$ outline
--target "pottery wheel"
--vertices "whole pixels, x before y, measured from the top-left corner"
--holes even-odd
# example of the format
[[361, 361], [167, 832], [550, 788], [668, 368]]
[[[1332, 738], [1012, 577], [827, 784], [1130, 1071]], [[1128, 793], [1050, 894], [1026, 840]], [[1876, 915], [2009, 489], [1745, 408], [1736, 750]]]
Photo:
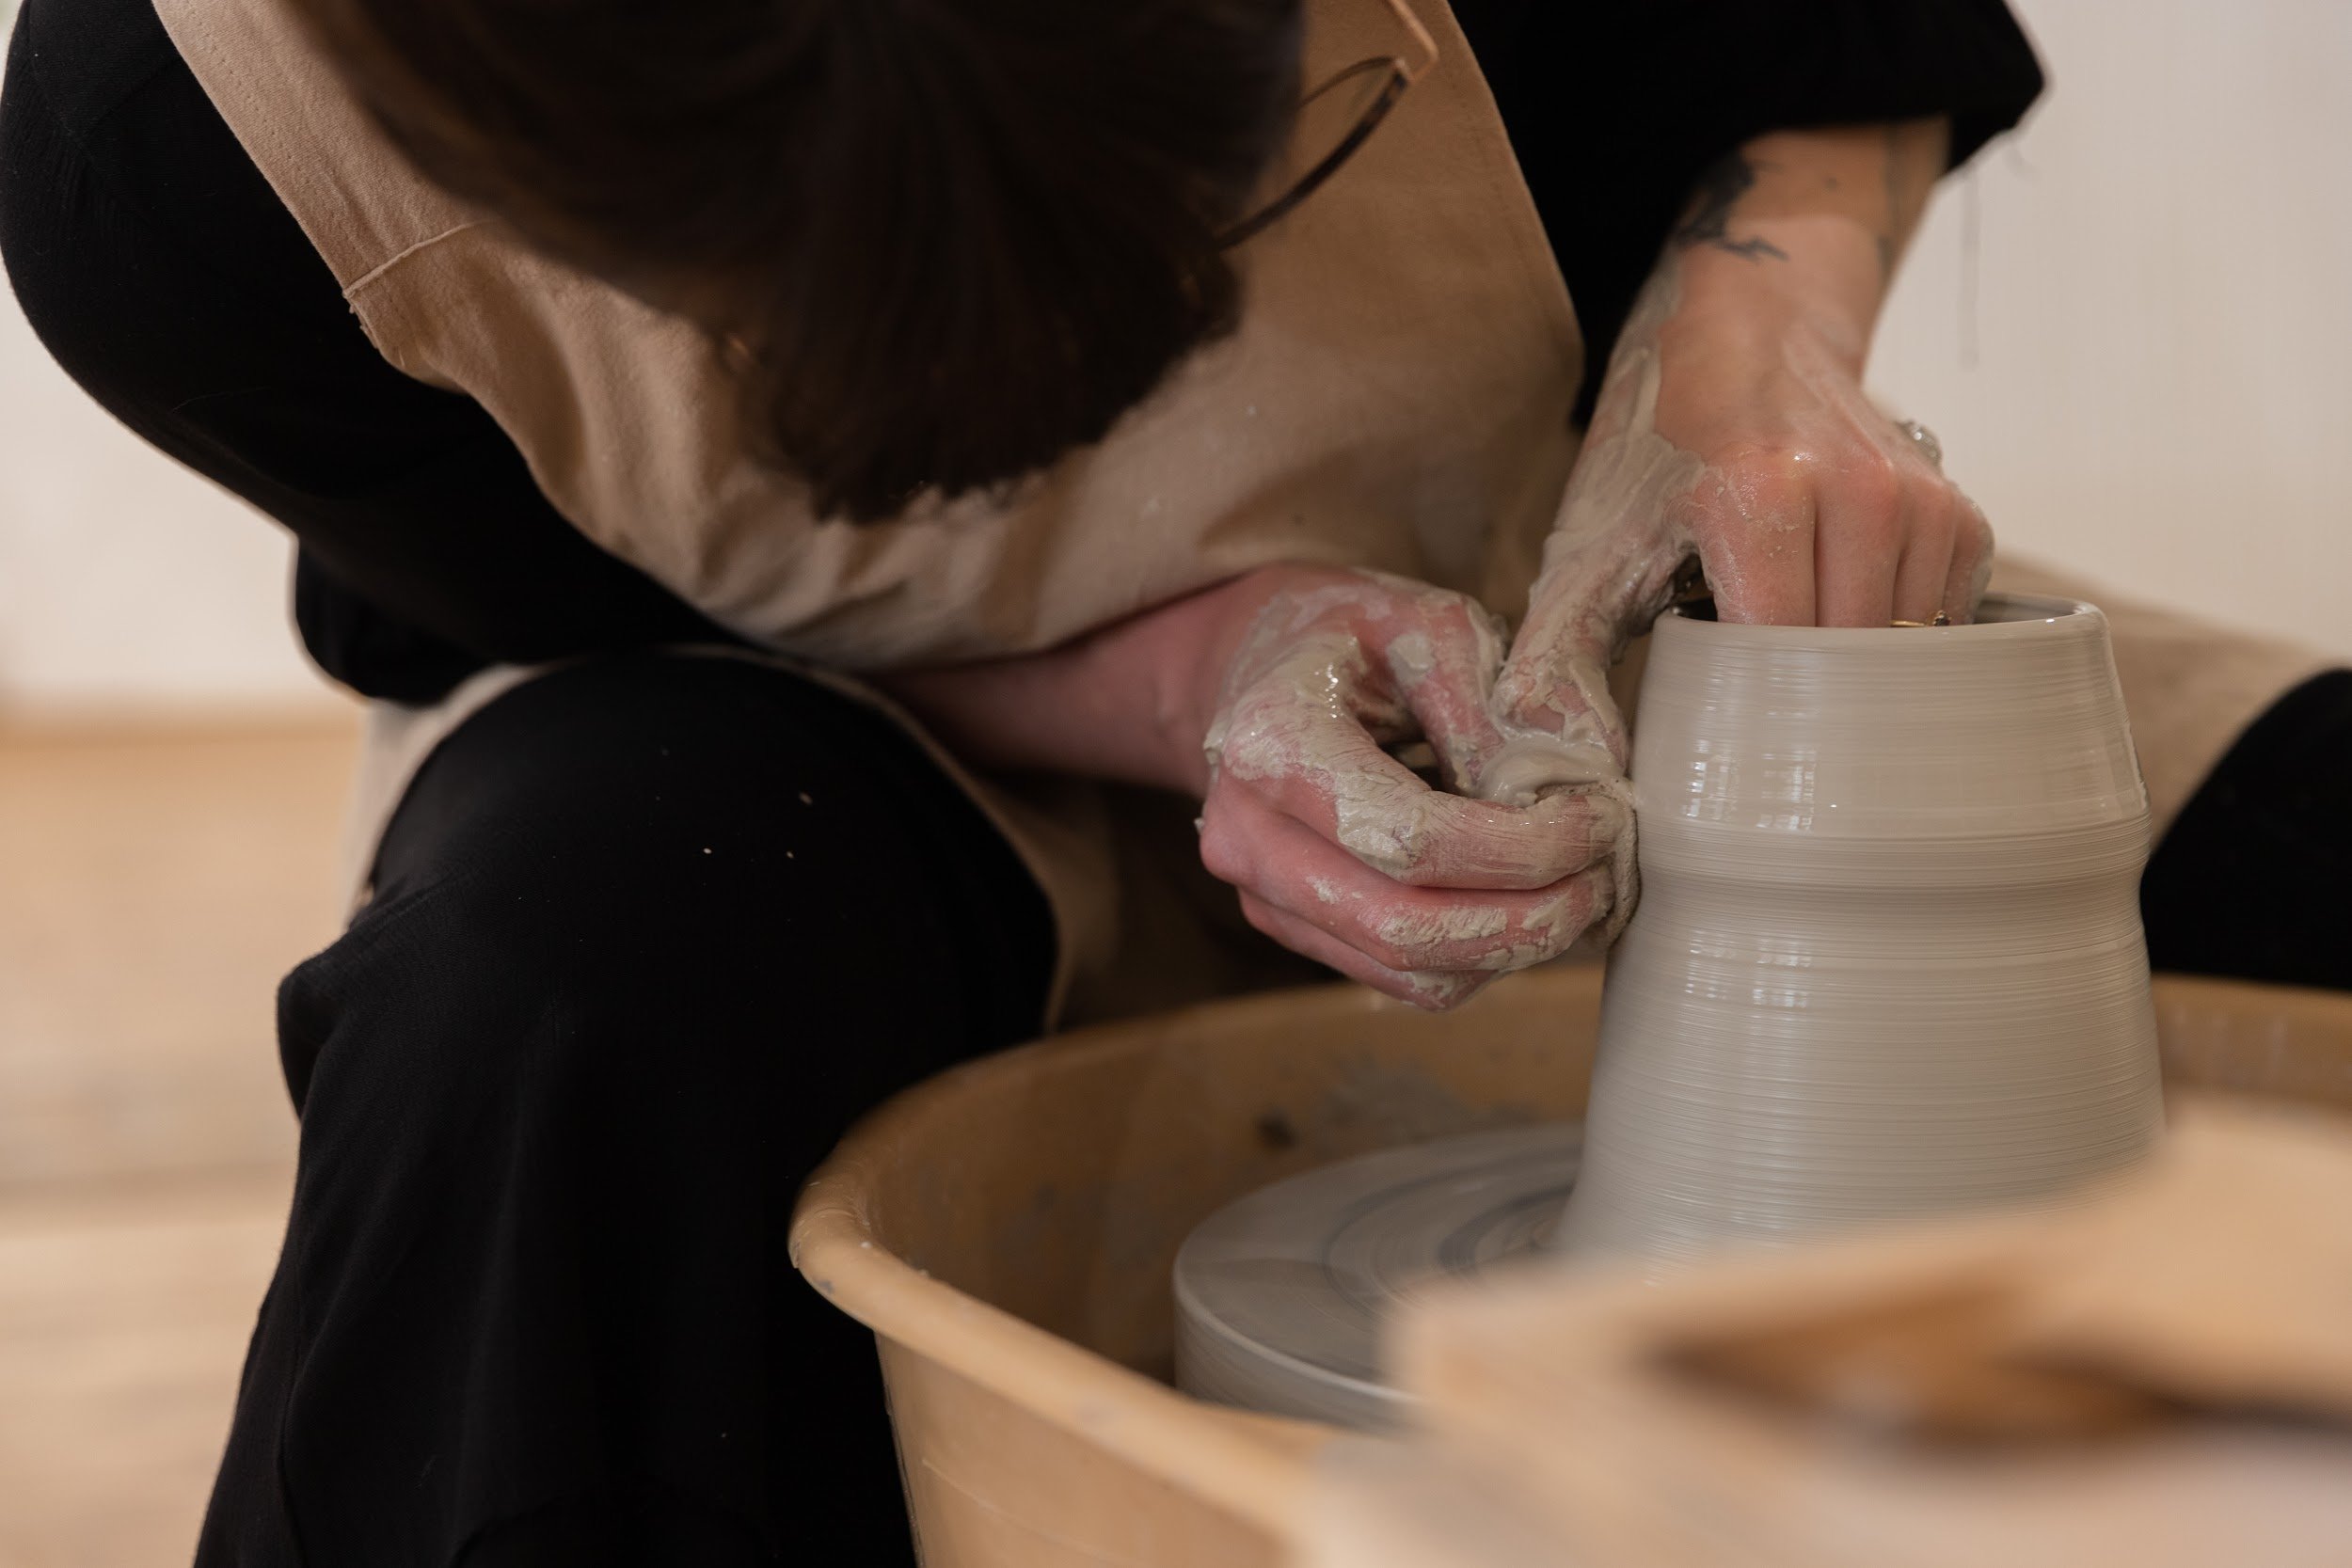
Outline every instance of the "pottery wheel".
[[1378, 1361], [1384, 1317], [1438, 1282], [1478, 1275], [1534, 1258], [1536, 1239], [1557, 1217], [1576, 1173], [1581, 1144], [1581, 1125], [1557, 1124], [1478, 1133], [1360, 1156], [1269, 1185], [1218, 1211], [1192, 1232], [1175, 1263], [1177, 1382], [1195, 1397], [1262, 1411], [1365, 1428], [1390, 1424], [1404, 1411], [1405, 1399], [1383, 1382]]

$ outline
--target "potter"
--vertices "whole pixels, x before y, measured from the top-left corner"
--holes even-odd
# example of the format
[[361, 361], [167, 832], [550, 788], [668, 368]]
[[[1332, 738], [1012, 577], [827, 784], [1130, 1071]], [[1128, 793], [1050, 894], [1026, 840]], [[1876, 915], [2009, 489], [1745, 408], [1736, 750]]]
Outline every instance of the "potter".
[[[620, 6], [561, 0], [25, 0], [7, 92], [0, 242], [40, 335], [123, 420], [283, 522], [302, 544], [303, 627], [324, 670], [373, 701], [349, 927], [284, 989], [279, 1043], [305, 1125], [282, 1273], [258, 1324], [199, 1562], [548, 1557], [587, 1540], [636, 1560], [882, 1560], [903, 1547], [898, 1483], [859, 1335], [781, 1266], [778, 1209], [844, 1126], [896, 1088], [1057, 1026], [1335, 972], [1437, 1011], [1637, 908], [1623, 739], [1598, 673], [1695, 559], [1730, 619], [1804, 626], [1967, 617], [1990, 536], [1936, 463], [1862, 395], [1864, 352], [1929, 186], [2019, 116], [2040, 87], [2030, 45], [1995, 0], [1905, 0], [1935, 25], [1890, 40], [1860, 10], [1743, 0], [1710, 10], [1438, 0], [968, 0]], [[1378, 85], [1333, 142], [1305, 103], [1339, 81]], [[1389, 757], [1423, 740], [1442, 788]], [[638, 1533], [731, 1544], [636, 1551]], [[1118, 1117], [1034, 1137], [1116, 1135]]]

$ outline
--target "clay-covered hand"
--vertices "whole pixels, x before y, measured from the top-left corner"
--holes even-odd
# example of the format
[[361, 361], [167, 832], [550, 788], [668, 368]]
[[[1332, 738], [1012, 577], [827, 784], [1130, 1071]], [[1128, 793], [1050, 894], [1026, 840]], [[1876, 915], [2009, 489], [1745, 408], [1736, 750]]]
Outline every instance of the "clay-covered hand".
[[[1612, 905], [1610, 850], [1628, 824], [1621, 799], [1610, 794], [1560, 794], [1519, 807], [1476, 799], [1505, 744], [1489, 709], [1502, 641], [1496, 619], [1468, 597], [1382, 575], [1308, 568], [1275, 568], [1243, 580], [1253, 610], [1225, 667], [1205, 748], [1211, 765], [1201, 820], [1201, 857], [1211, 872], [1236, 887], [1250, 923], [1287, 946], [1390, 994], [1433, 1009], [1460, 1002], [1500, 973], [1554, 957]], [[1386, 749], [1417, 737], [1426, 739], [1447, 789], [1434, 788]]]
[[1626, 767], [1626, 734], [1602, 680], [1623, 647], [1702, 571], [1721, 618], [1739, 622], [1857, 626], [1969, 618], [1991, 568], [1992, 535], [1982, 513], [1942, 474], [1933, 455], [1863, 392], [1862, 365], [1894, 258], [1942, 161], [1941, 126], [1928, 123], [1887, 131], [1789, 134], [1762, 140], [1715, 172], [1624, 328], [1497, 696], [1503, 726], [1536, 741], [1499, 799], [1526, 799], [1550, 783], [1604, 777]]
[[1970, 616], [1991, 565], [1991, 531], [1982, 515], [1862, 390], [1854, 345], [1798, 311], [1686, 311], [1635, 324], [1617, 352], [1500, 689], [1503, 722], [1576, 744], [1582, 759], [1566, 776], [1626, 765], [1625, 730], [1604, 687], [1605, 673], [1627, 643], [1666, 607], [1688, 562], [1702, 569], [1721, 618], [1740, 622], [1859, 626]]

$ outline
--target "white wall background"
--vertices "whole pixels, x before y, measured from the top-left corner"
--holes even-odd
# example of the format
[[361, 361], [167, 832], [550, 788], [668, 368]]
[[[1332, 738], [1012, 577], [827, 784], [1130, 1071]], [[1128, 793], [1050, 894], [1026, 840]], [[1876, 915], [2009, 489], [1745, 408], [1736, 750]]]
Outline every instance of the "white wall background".
[[[2352, 131], [2352, 7], [2344, 0], [2022, 0], [2055, 87], [2022, 135], [1990, 150], [1938, 203], [1911, 260], [1883, 335], [1873, 378], [1889, 399], [1939, 431], [1952, 471], [1988, 509], [2004, 541], [2133, 591], [2279, 627], [2352, 657], [2352, 206], [2340, 194]], [[0, 706], [56, 710], [298, 706], [323, 701], [286, 626], [286, 546], [274, 528], [143, 447], [95, 408], [46, 360], [11, 304], [0, 311]]]
[[0, 712], [113, 716], [182, 709], [274, 712], [325, 705], [326, 689], [301, 657], [289, 623], [290, 548], [278, 528], [148, 447], [103, 413], [47, 358], [9, 296], [0, 307]]

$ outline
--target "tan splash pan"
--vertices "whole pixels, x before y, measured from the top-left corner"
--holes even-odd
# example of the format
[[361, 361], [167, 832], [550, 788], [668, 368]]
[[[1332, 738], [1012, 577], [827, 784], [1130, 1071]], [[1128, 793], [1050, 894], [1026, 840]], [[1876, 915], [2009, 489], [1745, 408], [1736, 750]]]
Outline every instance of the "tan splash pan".
[[[1325, 1429], [1242, 1415], [1186, 1399], [1166, 1384], [1171, 1354], [1170, 1262], [1182, 1240], [1208, 1212], [1276, 1178], [1377, 1148], [1498, 1125], [1581, 1117], [1597, 1018], [1599, 971], [1563, 967], [1507, 979], [1455, 1014], [1426, 1016], [1349, 986], [1279, 993], [1070, 1035], [977, 1062], [905, 1092], [860, 1123], [816, 1177], [794, 1216], [793, 1256], [820, 1291], [878, 1333], [912, 1509], [928, 1568], [1057, 1568], [1079, 1564], [1239, 1568], [1282, 1561], [1284, 1526]], [[2352, 997], [2162, 976], [2155, 993], [2168, 1081], [2352, 1108]]]

